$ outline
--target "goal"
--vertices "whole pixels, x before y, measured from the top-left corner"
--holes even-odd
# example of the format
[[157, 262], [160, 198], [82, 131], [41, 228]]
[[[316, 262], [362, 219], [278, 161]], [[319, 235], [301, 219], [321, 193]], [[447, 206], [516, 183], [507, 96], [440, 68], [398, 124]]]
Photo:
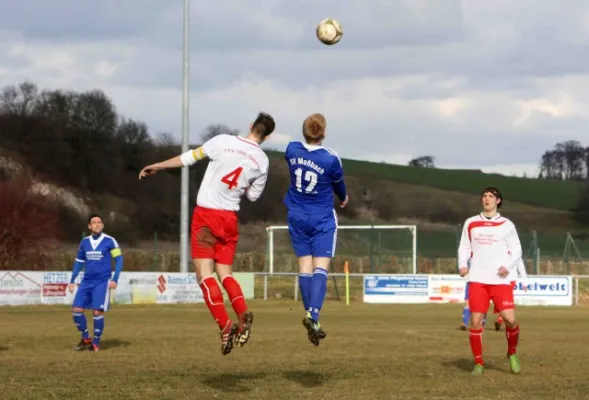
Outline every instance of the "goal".
[[[413, 225], [338, 225], [336, 252], [332, 268], [336, 272], [340, 272], [344, 262], [349, 261], [351, 273], [396, 273], [417, 274], [417, 227]], [[272, 274], [277, 273], [298, 272], [296, 257], [292, 249], [288, 232], [288, 226], [284, 225], [267, 226], [267, 246], [266, 271]]]

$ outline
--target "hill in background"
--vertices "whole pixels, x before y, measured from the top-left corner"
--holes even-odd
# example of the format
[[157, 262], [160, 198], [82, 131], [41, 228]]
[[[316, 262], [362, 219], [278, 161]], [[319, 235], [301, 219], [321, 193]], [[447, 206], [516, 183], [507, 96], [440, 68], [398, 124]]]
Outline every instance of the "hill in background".
[[[88, 212], [98, 212], [104, 216], [108, 232], [116, 236], [125, 247], [152, 248], [156, 236], [158, 251], [168, 248], [178, 250], [180, 171], [163, 172], [145, 181], [139, 182], [136, 175], [144, 165], [179, 154], [180, 148], [171, 134], [151, 135], [143, 122], [122, 118], [105, 94], [99, 91], [84, 92], [40, 91], [32, 84], [26, 83], [16, 87], [6, 87], [0, 96], [0, 181], [6, 182], [24, 174], [36, 185], [36, 193], [50, 199], [59, 217], [53, 233], [70, 252], [84, 231]], [[589, 245], [582, 234], [585, 228], [576, 223], [573, 212], [586, 185], [580, 182], [551, 179], [526, 179], [470, 171], [412, 167], [343, 159], [351, 201], [349, 207], [339, 211], [341, 224], [417, 224], [419, 229], [419, 252], [430, 256], [455, 254], [460, 223], [479, 210], [479, 192], [485, 186], [492, 185], [500, 187], [506, 199], [503, 212], [517, 224], [525, 247], [531, 242], [532, 229], [537, 231], [541, 248], [551, 254], [563, 254], [566, 232], [573, 232], [581, 252], [587, 252]], [[284, 224], [286, 211], [282, 201], [290, 180], [282, 152], [268, 151], [271, 162], [271, 171], [265, 192], [257, 203], [244, 202], [240, 215], [242, 237], [239, 251], [265, 252], [265, 225]], [[194, 203], [207, 161], [192, 167], [190, 177], [190, 203]], [[213, 125], [204, 134], [228, 131]]]

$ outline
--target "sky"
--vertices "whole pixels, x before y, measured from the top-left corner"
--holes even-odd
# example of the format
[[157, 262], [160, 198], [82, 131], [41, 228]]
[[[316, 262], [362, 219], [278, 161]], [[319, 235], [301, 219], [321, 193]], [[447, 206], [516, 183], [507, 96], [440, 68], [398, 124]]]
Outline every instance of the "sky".
[[[274, 115], [278, 127], [266, 147], [283, 150], [289, 140], [301, 140], [301, 123], [308, 114], [319, 112], [327, 117], [327, 136], [324, 144], [336, 150], [342, 157], [403, 165], [414, 157], [432, 155], [438, 167], [479, 169], [511, 175], [537, 175], [540, 156], [560, 141], [577, 140], [589, 147], [589, 25], [589, 3], [585, 0], [550, 1], [542, 0], [370, 0], [219, 0], [191, 3], [189, 127], [192, 142], [198, 142], [200, 134], [208, 124], [223, 124], [244, 132], [260, 110]], [[51, 0], [0, 0], [0, 87], [29, 80], [43, 89], [102, 90], [111, 98], [122, 116], [146, 122], [152, 134], [170, 133], [180, 140], [182, 129], [182, 92], [183, 0]], [[325, 18], [336, 18], [344, 28], [343, 38], [336, 46], [325, 46], [315, 38], [316, 23]]]

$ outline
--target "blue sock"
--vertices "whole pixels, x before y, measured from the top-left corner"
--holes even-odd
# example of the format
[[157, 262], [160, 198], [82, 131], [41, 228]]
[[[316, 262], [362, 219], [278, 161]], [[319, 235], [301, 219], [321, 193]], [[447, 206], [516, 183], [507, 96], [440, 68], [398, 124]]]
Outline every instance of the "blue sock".
[[93, 344], [94, 344], [98, 346], [100, 343], [100, 339], [104, 329], [104, 315], [96, 315], [94, 316], [93, 317], [94, 331], [94, 335]]
[[471, 314], [470, 310], [468, 307], [464, 307], [463, 309], [462, 316], [462, 321], [465, 326], [468, 326]]
[[87, 321], [84, 313], [73, 312], [73, 319], [75, 324], [77, 328], [81, 333], [83, 339], [89, 339], [89, 334], [87, 328]]
[[298, 278], [299, 286], [300, 290], [305, 311], [308, 311], [310, 306], [311, 290], [312, 274], [300, 273]]
[[312, 318], [315, 322], [319, 322], [319, 313], [322, 307], [325, 297], [327, 289], [327, 282], [328, 274], [327, 270], [320, 268], [315, 268], [311, 281], [309, 309]]

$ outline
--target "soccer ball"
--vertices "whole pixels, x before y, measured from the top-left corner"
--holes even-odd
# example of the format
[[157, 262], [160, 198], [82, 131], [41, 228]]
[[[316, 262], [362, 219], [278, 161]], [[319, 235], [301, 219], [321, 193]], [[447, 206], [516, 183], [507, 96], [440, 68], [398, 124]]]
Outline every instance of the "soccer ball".
[[318, 25], [316, 29], [316, 34], [318, 39], [324, 44], [329, 45], [333, 45], [339, 42], [343, 35], [343, 29], [341, 25], [337, 20], [331, 19], [323, 19]]

